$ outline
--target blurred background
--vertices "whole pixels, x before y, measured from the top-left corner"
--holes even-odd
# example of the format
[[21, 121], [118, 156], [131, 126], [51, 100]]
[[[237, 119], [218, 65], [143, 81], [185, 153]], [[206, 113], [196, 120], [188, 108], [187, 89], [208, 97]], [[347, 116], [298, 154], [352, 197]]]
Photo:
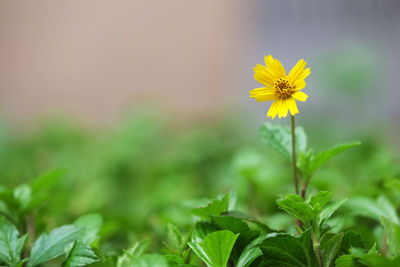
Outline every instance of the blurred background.
[[[106, 219], [103, 236], [107, 239], [104, 246], [122, 247], [148, 232], [157, 232], [156, 227], [170, 220], [181, 226], [189, 224], [185, 211], [208, 198], [232, 190], [237, 192], [239, 202], [255, 215], [266, 215], [276, 209], [272, 202], [280, 192], [291, 192], [290, 169], [273, 153], [263, 147], [257, 136], [258, 126], [267, 120], [266, 113], [270, 103], [256, 103], [248, 98], [248, 91], [259, 86], [253, 78], [253, 66], [264, 63], [264, 56], [270, 54], [279, 59], [288, 70], [302, 57], [312, 69], [305, 90], [310, 96], [306, 103], [300, 103], [297, 122], [305, 128], [309, 136], [309, 143], [317, 152], [348, 139], [361, 139], [365, 145], [341, 157], [316, 176], [314, 188], [332, 190], [339, 197], [354, 194], [379, 195], [375, 187], [384, 188], [385, 181], [399, 178], [398, 156], [400, 124], [400, 76], [398, 72], [400, 33], [400, 2], [396, 0], [346, 0], [324, 1], [311, 0], [195, 1], [176, 0], [140, 1], [34, 1], [2, 0], [0, 4], [0, 167], [1, 183], [6, 186], [28, 183], [47, 170], [61, 169], [66, 173], [54, 186], [57, 193], [42, 211], [46, 215], [44, 225], [57, 225], [90, 211], [100, 212]], [[286, 217], [269, 218], [272, 225], [284, 225]], [[275, 120], [287, 124], [287, 119]]]

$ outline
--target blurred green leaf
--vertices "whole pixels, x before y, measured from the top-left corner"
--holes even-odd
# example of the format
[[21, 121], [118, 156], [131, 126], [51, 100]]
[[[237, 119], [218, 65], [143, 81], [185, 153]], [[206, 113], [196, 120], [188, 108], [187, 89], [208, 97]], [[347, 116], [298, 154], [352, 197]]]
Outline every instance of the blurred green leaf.
[[261, 222], [255, 218], [247, 214], [237, 211], [229, 211], [224, 213], [223, 214], [223, 215], [231, 217], [235, 217], [235, 218], [243, 220], [254, 224], [261, 230], [266, 233], [275, 232], [271, 229], [265, 224]]
[[325, 206], [322, 208], [319, 220], [319, 224], [320, 226], [324, 225], [337, 209], [339, 209], [347, 200], [348, 199], [344, 199], [342, 200], [336, 201], [329, 204], [330, 205]]
[[83, 228], [78, 228], [72, 225], [66, 225], [53, 230], [48, 234], [44, 233], [35, 241], [32, 247], [29, 260], [27, 266], [35, 266], [55, 258], [65, 253], [66, 246], [80, 238]]
[[211, 219], [210, 215], [220, 215], [220, 214], [228, 211], [229, 205], [229, 194], [227, 194], [220, 200], [215, 200], [208, 204], [207, 206], [203, 207], [192, 209], [192, 214], [205, 219]]
[[85, 245], [90, 245], [99, 238], [98, 233], [103, 222], [103, 221], [102, 217], [98, 214], [88, 214], [86, 215], [81, 217], [76, 220], [73, 224], [78, 228], [82, 228], [83, 230], [79, 239], [80, 242]]
[[349, 230], [344, 233], [342, 244], [341, 247], [341, 251], [345, 254], [349, 254], [350, 252], [350, 248], [364, 248], [364, 245], [362, 240], [360, 234], [353, 230]]
[[133, 259], [131, 262], [126, 265], [122, 265], [121, 267], [156, 267], [154, 266], [161, 267], [169, 267], [167, 259], [163, 256], [158, 254], [145, 254]]
[[174, 225], [170, 223], [167, 226], [167, 236], [169, 241], [168, 246], [169, 247], [178, 252], [180, 252], [186, 244], [184, 238], [178, 228]]
[[92, 250], [92, 249], [83, 243], [79, 241], [78, 241], [74, 243], [73, 247], [68, 256], [66, 261], [64, 262], [63, 267], [76, 267], [85, 266], [95, 262], [99, 261], [98, 257], [97, 256]]
[[262, 251], [261, 250], [258, 246], [266, 237], [267, 239], [267, 235], [262, 235], [255, 239], [245, 247], [240, 256], [236, 265], [236, 267], [249, 267], [256, 259], [262, 255]]
[[384, 217], [381, 217], [381, 224], [382, 224], [385, 231], [387, 241], [387, 245], [389, 249], [393, 256], [400, 256], [400, 226], [394, 223], [390, 220]]
[[213, 232], [218, 231], [219, 229], [216, 225], [208, 222], [200, 222], [196, 223], [191, 236], [191, 241], [197, 243], [202, 242], [206, 236]]
[[393, 258], [386, 258], [385, 256], [381, 255], [366, 255], [366, 256], [362, 258], [361, 262], [367, 266], [370, 267], [379, 267], [383, 266], [388, 267], [396, 267], [400, 266], [400, 259], [399, 257]]
[[[260, 135], [262, 139], [267, 145], [269, 147], [279, 153], [290, 162], [292, 161], [292, 150], [291, 129], [288, 127], [283, 125], [273, 124], [266, 123], [261, 126], [260, 131]], [[307, 146], [307, 137], [305, 133], [303, 128], [297, 126], [295, 130], [296, 144], [296, 155], [301, 151], [305, 151]]]
[[63, 169], [55, 169], [45, 172], [36, 178], [31, 184], [32, 190], [35, 193], [46, 191], [52, 188], [61, 178], [65, 176], [67, 170]]
[[210, 267], [226, 267], [233, 247], [239, 234], [234, 234], [227, 230], [220, 231], [214, 232], [206, 236], [206, 238], [200, 243], [189, 242], [188, 244], [197, 255]]
[[327, 191], [319, 191], [316, 195], [312, 196], [308, 202], [309, 205], [313, 207], [318, 203], [319, 203], [321, 207], [324, 207], [328, 202], [329, 204], [330, 199], [332, 195], [332, 193]]
[[335, 262], [335, 266], [338, 267], [361, 267], [362, 265], [358, 263], [356, 259], [351, 255], [343, 255], [339, 257], [338, 257]]
[[310, 225], [313, 218], [313, 211], [311, 206], [307, 203], [305, 203], [301, 196], [297, 195], [290, 194], [288, 195], [287, 195], [283, 198], [276, 201], [279, 207], [293, 216], [300, 220], [304, 223], [308, 225]]
[[265, 263], [271, 264], [271, 266], [289, 266], [314, 267], [309, 257], [313, 255], [308, 255], [301, 242], [296, 238], [290, 235], [285, 234], [271, 235], [271, 236], [263, 241], [259, 246], [263, 252], [266, 259]]
[[13, 190], [13, 194], [14, 198], [18, 201], [20, 209], [23, 210], [27, 208], [32, 199], [32, 194], [30, 186], [26, 184], [21, 184]]
[[357, 196], [358, 197], [353, 197], [349, 200], [348, 205], [351, 209], [354, 214], [371, 218], [379, 221], [382, 216], [388, 219], [397, 224], [399, 223], [399, 218], [396, 212], [396, 210], [393, 206], [384, 196], [380, 196], [377, 201], [375, 201], [367, 197]]
[[323, 265], [324, 267], [328, 267], [333, 266], [334, 261], [341, 247], [343, 239], [344, 234], [342, 233], [337, 233], [339, 234], [329, 235], [325, 235], [321, 242], [321, 250]]
[[301, 236], [297, 239], [299, 240], [303, 247], [310, 266], [319, 266], [317, 259], [315, 256], [314, 247], [312, 237], [312, 228], [309, 228], [301, 234]]
[[212, 216], [212, 221], [222, 229], [231, 231], [231, 232], [235, 233], [239, 233], [248, 231], [249, 229], [248, 225], [241, 219], [231, 216]]
[[14, 225], [4, 223], [0, 223], [0, 263], [6, 264], [10, 266], [16, 266], [20, 262], [22, 250], [26, 240], [27, 235], [21, 236], [23, 237], [18, 237], [19, 233]]
[[338, 145], [333, 148], [329, 150], [318, 153], [314, 158], [310, 164], [307, 170], [307, 175], [312, 175], [319, 167], [325, 163], [330, 159], [340, 153], [352, 147], [360, 145], [361, 143], [357, 141], [358, 142], [352, 142], [339, 145]]
[[150, 246], [150, 239], [145, 239], [135, 243], [132, 247], [126, 250], [124, 250], [123, 254], [118, 257], [116, 266], [119, 267], [131, 266], [131, 263], [134, 259], [139, 257], [143, 255], [147, 251]]

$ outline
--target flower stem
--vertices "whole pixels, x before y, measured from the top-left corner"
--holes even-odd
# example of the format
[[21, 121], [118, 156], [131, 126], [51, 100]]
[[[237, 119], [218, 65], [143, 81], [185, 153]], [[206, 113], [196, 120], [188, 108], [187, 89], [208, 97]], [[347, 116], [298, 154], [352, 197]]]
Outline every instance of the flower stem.
[[297, 174], [296, 161], [296, 154], [295, 135], [295, 121], [294, 116], [291, 115], [291, 124], [292, 142], [292, 156], [293, 174], [294, 182], [295, 186], [295, 190], [296, 194], [299, 194], [299, 190]]

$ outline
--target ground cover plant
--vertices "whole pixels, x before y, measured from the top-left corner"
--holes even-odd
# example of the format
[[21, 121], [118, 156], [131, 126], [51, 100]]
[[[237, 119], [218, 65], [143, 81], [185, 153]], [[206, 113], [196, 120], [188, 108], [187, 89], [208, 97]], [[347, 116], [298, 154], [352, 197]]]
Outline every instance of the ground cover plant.
[[[305, 85], [304, 80], [309, 73], [302, 59], [287, 76], [279, 61], [268, 55], [265, 66], [258, 65], [255, 69], [255, 78], [265, 86], [251, 91], [251, 96], [260, 101], [274, 101], [268, 113], [271, 118], [290, 116], [290, 128], [283, 123], [263, 123], [259, 131], [259, 140], [243, 127], [243, 121], [231, 122], [226, 118], [201, 128], [170, 127], [163, 118], [147, 115], [137, 116], [122, 123], [110, 132], [102, 135], [67, 124], [52, 123], [27, 136], [16, 136], [2, 131], [0, 158], [2, 185], [0, 189], [0, 266], [160, 266], [209, 266], [214, 267], [237, 266], [400, 266], [399, 181], [400, 168], [389, 149], [381, 145], [379, 137], [361, 136], [359, 141], [343, 142], [328, 149], [310, 148], [311, 140], [302, 127], [295, 127], [295, 115], [299, 113], [295, 100], [306, 100], [306, 95], [300, 91]], [[335, 140], [328, 129], [322, 140]]]

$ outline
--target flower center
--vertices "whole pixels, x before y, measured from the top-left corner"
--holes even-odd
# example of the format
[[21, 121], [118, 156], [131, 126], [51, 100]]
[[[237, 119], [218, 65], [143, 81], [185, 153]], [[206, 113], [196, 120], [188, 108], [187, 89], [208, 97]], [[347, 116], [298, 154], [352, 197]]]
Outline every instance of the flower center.
[[275, 95], [279, 97], [284, 99], [289, 97], [293, 92], [292, 89], [293, 89], [292, 86], [289, 85], [289, 82], [281, 78], [280, 79], [276, 81], [274, 85], [275, 89]]

